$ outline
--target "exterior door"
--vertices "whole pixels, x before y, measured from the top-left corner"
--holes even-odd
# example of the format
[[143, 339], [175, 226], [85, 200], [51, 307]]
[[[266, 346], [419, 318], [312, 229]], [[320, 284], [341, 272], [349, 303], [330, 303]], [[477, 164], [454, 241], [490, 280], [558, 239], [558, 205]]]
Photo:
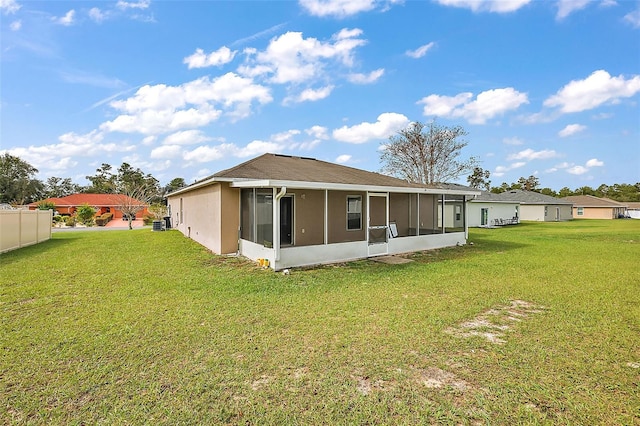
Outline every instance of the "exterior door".
[[488, 225], [488, 208], [481, 208], [481, 226], [483, 226]]
[[368, 208], [368, 252], [369, 256], [383, 255], [388, 253], [388, 195], [386, 194], [369, 194], [367, 206]]
[[293, 197], [289, 196], [285, 196], [280, 199], [280, 246], [293, 245]]

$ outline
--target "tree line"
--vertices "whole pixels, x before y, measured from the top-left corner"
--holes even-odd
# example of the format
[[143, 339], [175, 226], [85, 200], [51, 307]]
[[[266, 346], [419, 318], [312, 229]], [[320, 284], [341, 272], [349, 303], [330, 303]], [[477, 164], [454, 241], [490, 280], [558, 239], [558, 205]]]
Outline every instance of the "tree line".
[[85, 176], [90, 183], [86, 186], [82, 186], [73, 182], [71, 178], [50, 177], [43, 181], [36, 179], [38, 169], [18, 157], [5, 153], [0, 158], [0, 203], [6, 203], [14, 205], [22, 205], [50, 198], [58, 198], [77, 193], [118, 194], [127, 196], [149, 204], [161, 202], [168, 193], [186, 186], [184, 178], [174, 178], [166, 186], [161, 186], [156, 178], [124, 162], [116, 169], [105, 162], [96, 170], [95, 175]]

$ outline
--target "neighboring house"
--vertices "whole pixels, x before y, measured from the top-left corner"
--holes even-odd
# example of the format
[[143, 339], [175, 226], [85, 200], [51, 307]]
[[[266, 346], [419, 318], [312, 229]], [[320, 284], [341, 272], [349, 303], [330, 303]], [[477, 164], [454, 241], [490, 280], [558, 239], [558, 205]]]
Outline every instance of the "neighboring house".
[[640, 202], [627, 202], [627, 214], [630, 218], [639, 219], [640, 219]]
[[54, 210], [61, 215], [73, 215], [81, 205], [88, 204], [96, 209], [96, 215], [100, 215], [109, 212], [113, 213], [113, 219], [119, 219], [123, 217], [123, 213], [120, 209], [122, 205], [132, 206], [131, 205], [143, 206], [143, 209], [137, 214], [141, 219], [143, 215], [148, 214], [147, 205], [144, 203], [122, 194], [89, 194], [79, 193], [63, 197], [57, 198], [50, 198], [29, 204], [28, 206], [30, 210], [34, 210], [38, 209], [38, 204], [44, 202], [54, 203], [55, 207]]
[[510, 190], [496, 195], [496, 199], [505, 201], [520, 202], [519, 213], [519, 219], [522, 221], [564, 221], [572, 219], [572, 208], [573, 204], [569, 201], [561, 199], [535, 192], [522, 190]]
[[465, 244], [467, 236], [466, 201], [480, 192], [469, 188], [455, 185], [429, 186], [413, 184], [388, 176], [308, 158], [274, 154], [265, 154], [169, 194], [167, 198], [174, 228], [218, 254], [239, 254], [253, 260], [264, 259], [275, 270], [293, 267], [345, 261], [382, 255], [402, 253]]
[[573, 203], [573, 218], [598, 219], [613, 219], [626, 216], [627, 205], [607, 198], [601, 198], [590, 195], [578, 195], [561, 198], [562, 199]]
[[468, 227], [481, 227], [498, 225], [507, 223], [511, 224], [515, 224], [519, 223], [520, 216], [519, 211], [520, 202], [516, 201], [502, 199], [498, 194], [492, 193], [484, 190], [480, 195], [470, 200], [468, 207]]

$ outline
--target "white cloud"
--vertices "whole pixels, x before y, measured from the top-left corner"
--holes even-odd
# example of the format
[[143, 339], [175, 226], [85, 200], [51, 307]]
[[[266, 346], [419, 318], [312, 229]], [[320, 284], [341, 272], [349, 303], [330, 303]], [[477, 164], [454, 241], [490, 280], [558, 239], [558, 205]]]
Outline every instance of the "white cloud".
[[531, 149], [526, 149], [519, 152], [508, 156], [506, 160], [524, 160], [529, 161], [534, 160], [547, 159], [556, 157], [559, 155], [553, 150], [547, 150], [535, 151]]
[[73, 158], [82, 157], [103, 157], [114, 152], [126, 152], [135, 150], [135, 146], [128, 144], [117, 144], [104, 141], [104, 133], [95, 130], [85, 134], [78, 134], [74, 132], [69, 132], [59, 136], [58, 143], [38, 146], [21, 147], [8, 150], [11, 155], [15, 155], [28, 162], [45, 174], [49, 171], [56, 170], [60, 167], [74, 167], [78, 162]]
[[436, 95], [430, 95], [417, 102], [419, 104], [424, 104], [423, 114], [426, 116], [438, 116], [450, 118], [463, 118], [467, 120], [472, 124], [484, 124], [487, 120], [503, 114], [506, 112], [517, 109], [523, 104], [528, 103], [528, 98], [526, 93], [522, 93], [510, 87], [499, 89], [489, 90], [481, 93], [472, 101], [473, 94], [468, 92], [462, 93], [452, 97]]
[[324, 16], [344, 17], [372, 10], [375, 8], [375, 0], [299, 0], [300, 5], [311, 15], [323, 17]]
[[556, 16], [556, 20], [561, 20], [565, 18], [572, 13], [576, 11], [580, 10], [584, 8], [588, 5], [591, 0], [558, 0], [558, 10]]
[[137, 2], [129, 2], [121, 0], [119, 0], [116, 5], [118, 8], [123, 10], [130, 9], [146, 9], [150, 6], [151, 0], [141, 0]]
[[21, 29], [22, 25], [22, 21], [21, 20], [17, 20], [12, 22], [11, 21], [10, 28], [12, 31], [17, 31]]
[[599, 167], [604, 166], [604, 162], [601, 161], [595, 158], [593, 159], [591, 159], [586, 162], [586, 167]]
[[586, 173], [590, 170], [587, 168], [582, 166], [576, 165], [578, 166], [574, 166], [567, 169], [567, 172], [574, 175], [581, 175]]
[[352, 157], [351, 155], [344, 154], [339, 156], [335, 159], [335, 162], [339, 164], [343, 164], [348, 162], [350, 161]]
[[305, 130], [306, 133], [311, 136], [317, 139], [325, 139], [323, 140], [329, 139], [328, 130], [327, 128], [322, 126], [316, 125], [315, 125], [310, 128]]
[[168, 135], [163, 141], [163, 145], [191, 145], [206, 142], [212, 140], [212, 138], [205, 135], [202, 131], [198, 130], [184, 130], [186, 131], [181, 131]]
[[67, 12], [63, 17], [56, 18], [52, 18], [53, 22], [65, 26], [71, 26], [74, 22], [75, 12], [76, 11], [72, 9]]
[[116, 131], [128, 133], [157, 134], [204, 126], [218, 119], [223, 113], [222, 107], [232, 118], [243, 118], [250, 115], [253, 102], [263, 104], [273, 101], [268, 88], [254, 83], [251, 79], [242, 77], [230, 72], [222, 76], [212, 79], [205, 77], [177, 86], [169, 86], [162, 84], [152, 86], [146, 85], [137, 90], [133, 96], [126, 99], [111, 102], [110, 106], [124, 113], [123, 114], [101, 125], [101, 129], [110, 132]]
[[628, 98], [640, 92], [640, 75], [636, 75], [628, 79], [621, 75], [617, 77], [612, 77], [607, 71], [599, 70], [594, 72], [584, 80], [574, 80], [567, 84], [554, 95], [548, 98], [544, 101], [544, 105], [548, 107], [560, 107], [561, 112], [566, 113], [578, 112], [595, 108], [603, 104], [619, 102], [621, 98]]
[[624, 21], [629, 23], [630, 24], [635, 28], [640, 28], [640, 8], [639, 6], [636, 10], [628, 13], [624, 16]]
[[506, 172], [522, 167], [527, 164], [525, 163], [527, 162], [515, 162], [508, 166], [497, 166], [492, 174], [497, 177], [503, 176]]
[[512, 137], [510, 138], [505, 138], [503, 139], [503, 143], [507, 145], [513, 145], [515, 146], [524, 144], [524, 141], [521, 139], [516, 137]]
[[286, 104], [293, 102], [299, 103], [309, 101], [317, 101], [328, 97], [331, 93], [334, 87], [333, 85], [329, 85], [318, 89], [312, 89], [310, 88], [306, 89], [297, 96], [293, 97], [288, 97], [284, 99], [283, 103]]
[[396, 113], [384, 113], [379, 115], [375, 123], [364, 122], [350, 127], [344, 126], [333, 131], [333, 138], [339, 141], [357, 144], [364, 143], [376, 139], [386, 139], [408, 125], [410, 121], [406, 116]]
[[583, 131], [588, 127], [583, 125], [577, 124], [570, 124], [565, 127], [565, 128], [561, 130], [558, 134], [560, 137], [567, 137]]
[[1, 11], [6, 14], [12, 14], [17, 12], [21, 7], [20, 3], [19, 5], [15, 0], [0, 0], [0, 11]]
[[426, 53], [434, 47], [435, 47], [436, 43], [434, 42], [430, 42], [430, 43], [423, 45], [418, 48], [414, 50], [408, 50], [404, 53], [409, 57], [417, 59], [422, 57], [426, 55]]
[[333, 35], [330, 41], [324, 42], [314, 38], [304, 38], [300, 32], [288, 32], [271, 40], [266, 50], [258, 52], [253, 49], [245, 49], [245, 54], [252, 56], [247, 58], [247, 64], [239, 67], [238, 71], [243, 75], [252, 77], [265, 76], [270, 82], [279, 84], [294, 83], [301, 83], [315, 79], [325, 74], [325, 69], [330, 66], [334, 67], [340, 65], [349, 68], [353, 66], [354, 58], [354, 50], [358, 47], [366, 44], [366, 40], [358, 37], [363, 33], [361, 29], [344, 29]]
[[203, 49], [198, 48], [192, 55], [184, 58], [183, 63], [187, 64], [189, 69], [196, 68], [203, 68], [213, 66], [218, 66], [226, 64], [232, 61], [238, 51], [231, 51], [227, 46], [223, 46], [216, 51], [206, 54], [204, 53]]
[[227, 149], [227, 145], [222, 145], [216, 147], [204, 146], [200, 146], [191, 151], [183, 152], [183, 159], [187, 161], [199, 163], [208, 162], [220, 159], [224, 157]]
[[142, 144], [146, 146], [150, 146], [154, 144], [157, 140], [157, 136], [153, 135], [143, 138], [142, 143]]
[[528, 4], [532, 0], [437, 0], [438, 3], [445, 6], [450, 6], [469, 9], [475, 12], [485, 12], [506, 13], [513, 12]]
[[352, 73], [347, 76], [348, 81], [355, 84], [369, 84], [374, 82], [378, 80], [383, 75], [385, 70], [381, 68], [371, 72], [367, 74], [359, 73]]
[[155, 159], [171, 159], [180, 158], [182, 155], [182, 147], [178, 145], [164, 145], [154, 148], [150, 153], [150, 158]]
[[271, 140], [278, 143], [290, 142], [293, 138], [301, 133], [298, 129], [292, 129], [290, 130], [271, 135], [270, 140]]
[[96, 22], [99, 23], [103, 22], [107, 17], [107, 14], [101, 11], [102, 10], [96, 7], [94, 7], [89, 10], [88, 14], [90, 18], [91, 19]]

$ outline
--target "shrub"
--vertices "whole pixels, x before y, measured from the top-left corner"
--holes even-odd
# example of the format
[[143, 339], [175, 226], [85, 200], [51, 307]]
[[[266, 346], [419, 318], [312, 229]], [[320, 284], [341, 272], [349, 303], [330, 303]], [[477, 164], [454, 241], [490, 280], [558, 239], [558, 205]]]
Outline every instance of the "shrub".
[[37, 204], [39, 210], [55, 210], [55, 203], [48, 201], [42, 201]]
[[97, 226], [104, 226], [112, 219], [113, 215], [114, 214], [107, 212], [109, 213], [105, 213], [95, 219], [95, 221]]
[[76, 214], [78, 218], [79, 222], [87, 226], [91, 226], [94, 224], [95, 208], [85, 203], [78, 207]]
[[152, 215], [145, 214], [143, 217], [143, 223], [146, 225], [151, 225], [155, 219], [156, 218]]
[[66, 226], [73, 227], [75, 226], [76, 222], [76, 220], [75, 216], [66, 216], [64, 220]]

